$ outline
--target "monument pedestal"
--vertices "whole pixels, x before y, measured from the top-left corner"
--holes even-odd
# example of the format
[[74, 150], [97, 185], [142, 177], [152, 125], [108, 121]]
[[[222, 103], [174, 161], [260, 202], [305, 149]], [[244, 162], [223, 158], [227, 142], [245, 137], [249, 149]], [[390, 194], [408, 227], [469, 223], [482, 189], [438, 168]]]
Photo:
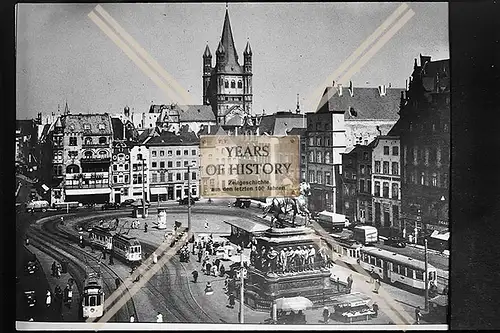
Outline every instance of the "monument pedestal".
[[271, 228], [261, 236], [257, 238], [257, 249], [264, 247], [268, 251], [271, 247], [278, 253], [285, 248], [294, 250], [300, 248], [313, 246], [315, 250], [314, 266], [296, 266], [292, 272], [285, 272], [278, 266], [274, 272], [257, 265], [248, 268], [248, 278], [245, 283], [245, 303], [250, 307], [256, 310], [269, 311], [275, 299], [286, 297], [302, 296], [311, 300], [315, 306], [322, 306], [329, 303], [335, 296], [349, 293], [346, 283], [334, 281], [330, 278], [331, 274], [319, 257], [320, 239], [310, 227], [298, 227], [294, 228]]

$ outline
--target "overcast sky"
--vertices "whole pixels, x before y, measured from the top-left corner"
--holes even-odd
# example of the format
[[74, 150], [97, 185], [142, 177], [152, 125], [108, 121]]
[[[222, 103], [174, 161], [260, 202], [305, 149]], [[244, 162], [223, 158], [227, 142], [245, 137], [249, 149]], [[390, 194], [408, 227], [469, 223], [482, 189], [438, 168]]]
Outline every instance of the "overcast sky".
[[[176, 101], [167, 96], [87, 15], [96, 6], [91, 4], [19, 4], [18, 8], [17, 27], [17, 119], [33, 118], [39, 112], [46, 113], [57, 112], [59, 103], [62, 111], [66, 99], [72, 113], [121, 112], [126, 104], [135, 112], [148, 112], [150, 104], [168, 104]], [[336, 70], [382, 22], [386, 20], [402, 3], [386, 3], [229, 3], [229, 12], [235, 44], [241, 64], [243, 59], [242, 53], [248, 39], [253, 50], [253, 113], [261, 113], [264, 108], [268, 114], [280, 110], [295, 109], [297, 92], [306, 111], [315, 110], [318, 102], [306, 99], [315, 89], [322, 88], [324, 80]], [[202, 55], [207, 42], [215, 59], [215, 51], [221, 35], [225, 11], [225, 3], [179, 4], [100, 4], [189, 94], [195, 104], [202, 104]], [[415, 14], [409, 21], [352, 79], [354, 87], [371, 87], [391, 83], [392, 87], [403, 87], [413, 68], [413, 59], [418, 58], [420, 53], [432, 56], [433, 60], [449, 58], [448, 31], [448, 7], [446, 3], [407, 3]]]

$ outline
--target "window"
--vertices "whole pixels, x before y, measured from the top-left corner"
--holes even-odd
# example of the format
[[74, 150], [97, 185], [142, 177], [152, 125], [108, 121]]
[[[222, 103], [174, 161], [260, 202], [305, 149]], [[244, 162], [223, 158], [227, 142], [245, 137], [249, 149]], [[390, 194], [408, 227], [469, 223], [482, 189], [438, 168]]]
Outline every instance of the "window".
[[328, 150], [325, 154], [325, 163], [329, 164], [330, 162], [330, 153]]
[[69, 140], [69, 146], [77, 146], [77, 138], [75, 137], [70, 137]]
[[365, 181], [364, 179], [360, 179], [359, 187], [359, 191], [361, 192], [365, 192]]
[[[187, 167], [189, 165], [189, 161], [185, 160], [184, 163], [184, 167]], [[224, 159], [223, 160], [222, 158], [221, 163], [224, 164]]]
[[317, 163], [322, 163], [322, 153], [323, 152], [319, 151], [317, 153]]
[[171, 182], [173, 181], [173, 173], [170, 173], [169, 171], [168, 176], [168, 181]]
[[98, 129], [102, 131], [106, 129], [106, 128], [105, 124], [101, 123], [98, 125]]
[[157, 155], [157, 151], [153, 150], [152, 153], [152, 157], [156, 157]]
[[423, 170], [420, 174], [420, 185], [425, 185], [425, 173]]
[[86, 151], [84, 154], [85, 158], [93, 158], [93, 154], [92, 151]]
[[383, 147], [384, 155], [389, 155], [389, 146], [385, 146]]
[[382, 267], [382, 260], [378, 258], [376, 260], [376, 266], [378, 267]]
[[167, 161], [167, 168], [171, 168], [172, 166], [172, 161]]
[[135, 174], [133, 176], [133, 184], [138, 184], [138, 176], [139, 175]]
[[399, 175], [399, 166], [398, 162], [392, 162], [392, 174], [395, 175]]
[[[129, 183], [129, 175], [125, 175], [124, 177], [125, 181], [125, 183]], [[128, 188], [127, 191], [128, 193]]]
[[310, 146], [314, 146], [314, 138], [312, 137], [310, 138], [309, 139], [309, 144]]
[[63, 155], [62, 151], [58, 151], [54, 153], [54, 155], [53, 159], [54, 163], [63, 163]]
[[434, 173], [432, 175], [432, 181], [431, 179], [432, 185], [432, 186], [437, 187], [438, 183], [437, 185], [437, 175], [438, 174]]
[[172, 150], [168, 150], [167, 152], [167, 156], [170, 157], [172, 156]]
[[85, 137], [84, 140], [84, 145], [92, 145], [92, 138], [90, 137]]
[[176, 167], [179, 168], [181, 167], [181, 161], [176, 161]]
[[383, 174], [389, 174], [389, 163], [388, 161], [384, 161], [383, 164]]
[[365, 165], [360, 165], [360, 172], [363, 176], [365, 173]]
[[117, 171], [117, 165], [115, 165], [117, 164], [113, 165], [113, 171]]
[[309, 171], [309, 182], [311, 183], [315, 183], [315, 175], [314, 171]]
[[325, 146], [328, 147], [330, 146], [330, 137], [326, 137], [325, 140]]
[[156, 168], [157, 166], [157, 162], [152, 162], [152, 168]]
[[159, 156], [164, 156], [165, 155], [165, 151], [161, 150], [160, 150], [159, 154], [160, 152]]
[[392, 186], [392, 197], [390, 198], [395, 199], [399, 199], [399, 187], [397, 183], [393, 183]]
[[126, 171], [129, 170], [129, 166], [130, 165], [126, 164], [125, 163], [124, 168]]
[[197, 150], [193, 149], [192, 148], [191, 155], [195, 156], [196, 155], [196, 151]]
[[183, 152], [184, 156], [187, 156], [189, 152], [186, 148]]
[[116, 183], [118, 182], [118, 177], [117, 176], [113, 176], [113, 182]]
[[316, 141], [317, 145], [318, 146], [322, 146], [322, 138], [321, 137], [317, 137]]
[[225, 80], [224, 85], [225, 88], [229, 88], [229, 84], [228, 80]]
[[190, 173], [186, 172], [184, 174], [184, 180], [189, 180], [189, 174]]
[[410, 268], [407, 267], [406, 270], [406, 277], [412, 278], [413, 279], [414, 277], [414, 273], [413, 275], [414, 270]]
[[180, 156], [181, 155], [181, 151], [180, 150], [176, 150], [176, 156]]
[[165, 182], [165, 172], [161, 172], [160, 175], [160, 181], [161, 183]]
[[331, 179], [331, 172], [325, 172], [325, 183], [326, 185], [330, 185], [332, 184]]
[[181, 180], [181, 173], [176, 173], [176, 180], [179, 181]]
[[424, 281], [422, 280], [424, 280], [423, 271], [416, 270], [415, 273], [415, 278], [418, 280]]
[[323, 172], [321, 171], [317, 171], [317, 182], [318, 184], [322, 184], [323, 178], [322, 180], [323, 176], [322, 178]]
[[79, 173], [79, 168], [78, 166], [73, 164], [74, 165], [69, 165], [66, 169], [66, 173], [70, 174], [75, 173]]
[[240, 79], [238, 82], [238, 88], [240, 88], [241, 90], [242, 86], [242, 82]]
[[314, 152], [311, 151], [309, 154], [309, 162], [314, 162]]
[[99, 140], [99, 144], [106, 144], [107, 142], [107, 138], [105, 137], [100, 137]]
[[375, 161], [375, 173], [380, 173], [380, 161]]
[[374, 196], [380, 196], [380, 183], [379, 181], [375, 181], [375, 187]]
[[197, 178], [197, 173], [196, 172], [192, 172], [192, 177], [191, 175], [192, 180], [196, 180]]
[[160, 168], [163, 169], [165, 168], [165, 162], [164, 161], [160, 161]]
[[87, 123], [83, 125], [84, 130], [88, 131], [89, 130], [91, 129], [91, 125]]
[[444, 125], [443, 123], [443, 128], [444, 132], [448, 132], [448, 125], [446, 122]]
[[143, 159], [143, 155], [141, 154], [137, 154], [137, 160], [142, 160]]
[[388, 182], [384, 182], [383, 185], [383, 197], [385, 198], [389, 198], [389, 184]]
[[371, 193], [372, 189], [371, 188], [371, 180], [367, 180], [367, 184], [366, 188], [367, 187], [366, 191], [367, 193]]
[[393, 263], [392, 267], [392, 271], [398, 274], [400, 273], [400, 265], [398, 264]]
[[235, 82], [233, 79], [231, 82], [231, 88], [235, 88], [236, 87]]

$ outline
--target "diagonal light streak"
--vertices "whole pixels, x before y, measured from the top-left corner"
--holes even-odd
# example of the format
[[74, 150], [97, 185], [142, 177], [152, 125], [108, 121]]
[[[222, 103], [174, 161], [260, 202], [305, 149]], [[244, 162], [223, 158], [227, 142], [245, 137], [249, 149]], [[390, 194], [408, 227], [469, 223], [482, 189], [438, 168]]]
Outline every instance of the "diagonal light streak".
[[340, 67], [335, 70], [314, 93], [309, 96], [309, 100], [314, 101], [319, 100], [323, 92], [323, 87], [327, 86], [349, 67], [378, 37], [404, 12], [409, 6], [405, 3], [404, 3], [396, 9], [369, 37], [342, 63]]
[[127, 55], [153, 82], [169, 96], [175, 96], [175, 95], [168, 85], [166, 85], [154, 71], [131, 50], [129, 46], [124, 43], [94, 12], [90, 12], [88, 15], [91, 20]]
[[159, 65], [157, 61], [153, 59], [149, 53], [129, 34], [125, 30], [117, 21], [113, 19], [109, 13], [100, 5], [96, 5], [95, 9], [103, 18], [135, 51], [138, 54], [144, 59], [146, 63], [154, 69], [168, 84], [172, 86], [175, 93], [178, 97], [181, 105], [193, 104], [192, 98], [188, 92], [163, 68]]

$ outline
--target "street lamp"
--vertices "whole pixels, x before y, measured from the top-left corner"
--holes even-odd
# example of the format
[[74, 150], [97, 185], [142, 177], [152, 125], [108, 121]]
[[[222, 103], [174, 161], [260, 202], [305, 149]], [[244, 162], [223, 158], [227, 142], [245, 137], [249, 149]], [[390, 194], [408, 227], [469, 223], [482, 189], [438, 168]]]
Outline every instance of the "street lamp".
[[429, 304], [429, 291], [428, 268], [428, 254], [427, 241], [427, 237], [425, 237], [424, 240], [424, 252], [425, 272], [425, 309], [426, 313], [429, 309], [428, 310]]
[[188, 240], [191, 240], [192, 235], [191, 220], [191, 185], [190, 178], [191, 180], [190, 168], [196, 166], [193, 164], [189, 164], [191, 165], [187, 165], [188, 175]]

